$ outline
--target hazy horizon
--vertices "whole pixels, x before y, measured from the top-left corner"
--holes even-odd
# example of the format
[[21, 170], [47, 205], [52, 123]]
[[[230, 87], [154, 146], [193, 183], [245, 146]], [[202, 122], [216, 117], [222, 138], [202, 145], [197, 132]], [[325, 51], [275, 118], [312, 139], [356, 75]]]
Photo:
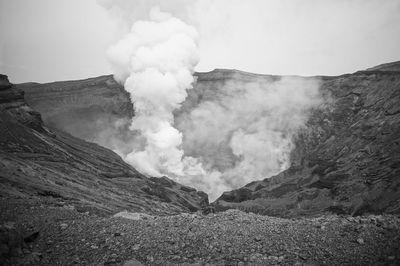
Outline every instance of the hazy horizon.
[[83, 1], [21, 0], [0, 0], [0, 72], [8, 75], [13, 83], [28, 82], [47, 82], [65, 80], [83, 79], [113, 73], [105, 55], [107, 48], [126, 33], [133, 21], [147, 18], [149, 9], [155, 5], [194, 26], [200, 32], [199, 45], [200, 62], [195, 70], [199, 72], [206, 72], [217, 68], [234, 69], [252, 73], [284, 75], [336, 75], [353, 72], [381, 64], [400, 60], [400, 0], [379, 1], [375, 0], [363, 1], [359, 0], [345, 1], [265, 1], [255, 0], [251, 2], [221, 0], [217, 1], [147, 0], [124, 1], [94, 0]]

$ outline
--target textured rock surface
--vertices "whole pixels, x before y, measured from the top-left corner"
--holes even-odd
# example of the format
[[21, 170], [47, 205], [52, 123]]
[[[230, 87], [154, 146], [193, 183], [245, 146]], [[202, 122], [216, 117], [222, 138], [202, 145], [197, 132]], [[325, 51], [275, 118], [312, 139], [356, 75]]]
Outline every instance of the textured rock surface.
[[25, 97], [28, 104], [41, 114], [44, 121], [47, 125], [58, 128], [79, 138], [96, 143], [109, 148], [113, 148], [120, 143], [112, 142], [117, 139], [127, 143], [130, 139], [131, 135], [125, 135], [126, 129], [129, 125], [129, 118], [133, 116], [134, 112], [132, 104], [129, 98], [129, 94], [115, 81], [111, 75], [83, 80], [71, 81], [65, 81], [42, 84], [34, 83], [27, 83], [15, 85], [17, 88], [25, 91]]
[[[32, 109], [25, 103], [24, 98], [24, 92], [21, 90], [14, 87], [8, 80], [7, 76], [0, 74], [0, 109], [2, 117], [5, 121], [10, 121], [14, 120], [14, 121], [26, 126], [33, 128], [39, 131], [44, 131], [40, 114]], [[7, 130], [4, 127], [3, 130]]]
[[54, 129], [49, 130], [43, 125], [40, 114], [30, 108], [24, 101], [23, 92], [19, 90], [9, 83], [6, 76], [0, 76], [0, 185], [1, 197], [6, 198], [22, 197], [28, 200], [33, 197], [44, 197], [55, 198], [73, 205], [83, 212], [114, 213], [124, 210], [154, 214], [170, 214], [199, 210], [202, 204], [207, 204], [207, 195], [188, 187], [182, 186], [167, 178], [146, 178], [126, 163], [117, 155], [111, 151], [98, 145], [81, 140], [61, 131]]
[[321, 91], [331, 96], [332, 104], [327, 108], [315, 111], [311, 116], [306, 126], [296, 138], [296, 147], [292, 153], [292, 166], [287, 170], [272, 178], [253, 182], [240, 189], [224, 193], [215, 203], [216, 209], [235, 208], [266, 214], [282, 216], [291, 216], [315, 214], [326, 211], [351, 214], [372, 213], [400, 213], [400, 73], [400, 62], [384, 65], [352, 74], [335, 77], [322, 77]]
[[397, 60], [397, 62], [394, 62], [383, 64], [370, 68], [366, 69], [369, 71], [375, 71], [373, 70], [382, 71], [400, 71], [400, 64]]
[[46, 201], [5, 201], [0, 199], [0, 220], [7, 221], [13, 220], [21, 232], [39, 231], [39, 237], [31, 243], [25, 255], [18, 257], [19, 261], [33, 260], [29, 254], [39, 254], [33, 265], [133, 265], [127, 262], [145, 265], [294, 265], [398, 265], [400, 261], [400, 218], [390, 215], [376, 215], [357, 217], [326, 215], [316, 218], [286, 219], [259, 215], [233, 210], [204, 216], [197, 213], [168, 216], [156, 216], [135, 220], [113, 217], [104, 218], [80, 213], [73, 209]]

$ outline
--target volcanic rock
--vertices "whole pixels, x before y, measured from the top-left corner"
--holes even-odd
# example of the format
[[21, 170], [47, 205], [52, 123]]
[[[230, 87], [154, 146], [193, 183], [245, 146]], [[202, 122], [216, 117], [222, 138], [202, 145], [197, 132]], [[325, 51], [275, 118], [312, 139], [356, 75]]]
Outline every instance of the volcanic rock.
[[[38, 198], [54, 205], [76, 210], [82, 213], [112, 214], [123, 210], [153, 214], [175, 214], [200, 210], [208, 201], [206, 194], [183, 186], [167, 178], [148, 178], [140, 174], [113, 152], [96, 144], [84, 141], [55, 128], [50, 129], [43, 124], [40, 114], [28, 106], [24, 100], [24, 93], [9, 82], [6, 76], [0, 75], [0, 189], [2, 198], [23, 198], [28, 201], [34, 198]], [[60, 107], [61, 103], [51, 103]], [[25, 89], [30, 85], [25, 84]], [[163, 185], [168, 182], [168, 186]]]
[[349, 74], [336, 77], [322, 77], [321, 93], [330, 96], [330, 103], [324, 108], [313, 111], [308, 122], [295, 139], [295, 147], [291, 155], [291, 167], [274, 177], [252, 182], [241, 188], [223, 194], [214, 204], [217, 210], [233, 208], [264, 214], [280, 216], [291, 216], [312, 215], [324, 212], [358, 215], [365, 213], [400, 213], [400, 61]]
[[134, 109], [128, 94], [121, 85], [114, 80], [111, 75], [82, 80], [54, 82], [45, 84], [33, 83], [27, 83], [15, 85], [18, 89], [24, 90], [26, 102], [36, 110], [42, 114], [42, 117], [47, 126], [54, 127], [82, 139], [100, 144], [105, 147], [114, 148], [110, 142], [114, 139], [122, 140], [125, 144], [132, 139], [132, 134], [124, 134], [130, 123], [130, 119], [134, 114]]
[[[32, 251], [43, 255], [30, 265], [68, 265], [72, 263], [82, 265], [235, 265], [398, 265], [400, 245], [399, 230], [400, 221], [398, 217], [391, 215], [376, 216], [372, 215], [355, 218], [349, 216], [325, 215], [314, 218], [289, 219], [266, 216], [234, 210], [229, 210], [210, 215], [192, 214], [183, 214], [168, 216], [157, 216], [153, 219], [133, 220], [110, 216], [105, 218], [94, 215], [90, 216], [60, 207], [48, 208], [36, 208], [37, 201], [24, 202], [22, 199], [5, 201], [0, 199], [0, 219], [7, 220], [14, 218], [16, 223], [28, 227], [37, 227], [39, 223], [46, 228], [41, 235], [32, 245]], [[397, 229], [386, 229], [375, 225], [376, 218], [385, 223], [396, 225]], [[68, 220], [70, 224], [67, 230], [60, 230], [58, 222], [60, 218]], [[317, 224], [324, 224], [328, 230], [319, 230]], [[364, 239], [364, 244], [358, 244], [357, 239]], [[121, 232], [120, 236], [114, 238], [114, 232]]]

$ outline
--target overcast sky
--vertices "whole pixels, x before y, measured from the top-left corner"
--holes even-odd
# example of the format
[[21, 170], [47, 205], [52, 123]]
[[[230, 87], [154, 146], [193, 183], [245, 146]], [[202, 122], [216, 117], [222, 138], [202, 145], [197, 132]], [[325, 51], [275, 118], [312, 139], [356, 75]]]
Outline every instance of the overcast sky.
[[106, 57], [106, 49], [121, 37], [133, 21], [146, 18], [149, 10], [154, 5], [159, 4], [162, 10], [169, 12], [196, 27], [200, 34], [199, 50], [200, 54], [200, 62], [197, 71], [207, 71], [217, 68], [233, 68], [251, 72], [272, 74], [333, 75], [352, 72], [382, 63], [400, 60], [400, 0], [294, 0], [290, 1], [280, 0], [198, 0], [102, 0], [98, 2], [92, 0], [0, 0], [0, 72], [8, 75], [13, 83], [29, 81], [43, 82], [61, 80], [86, 78], [111, 73]]

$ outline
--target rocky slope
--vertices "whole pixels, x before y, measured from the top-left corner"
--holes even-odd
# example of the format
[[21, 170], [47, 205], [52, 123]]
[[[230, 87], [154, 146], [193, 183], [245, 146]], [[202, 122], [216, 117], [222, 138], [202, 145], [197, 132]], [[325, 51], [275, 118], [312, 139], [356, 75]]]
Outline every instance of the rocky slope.
[[289, 169], [271, 178], [253, 182], [240, 189], [224, 193], [214, 204], [218, 209], [235, 208], [266, 214], [284, 216], [310, 215], [327, 211], [337, 213], [357, 214], [368, 213], [400, 213], [400, 70], [400, 62], [375, 67], [371, 69], [337, 77], [322, 77], [321, 91], [326, 95], [330, 95], [331, 103], [325, 108], [313, 111], [306, 126], [295, 139], [296, 146], [292, 153], [291, 160], [292, 164]]
[[113, 152], [96, 144], [87, 142], [56, 129], [49, 129], [43, 125], [40, 114], [32, 109], [25, 103], [23, 91], [10, 84], [6, 76], [0, 75], [0, 185], [1, 197], [5, 199], [18, 198], [23, 198], [28, 201], [37, 198], [49, 198], [56, 199], [62, 205], [72, 205], [81, 212], [95, 212], [101, 214], [111, 214], [122, 210], [137, 211], [152, 214], [173, 214], [198, 210], [203, 205], [207, 205], [207, 195], [194, 189], [180, 185], [167, 178], [148, 178], [140, 174]]

